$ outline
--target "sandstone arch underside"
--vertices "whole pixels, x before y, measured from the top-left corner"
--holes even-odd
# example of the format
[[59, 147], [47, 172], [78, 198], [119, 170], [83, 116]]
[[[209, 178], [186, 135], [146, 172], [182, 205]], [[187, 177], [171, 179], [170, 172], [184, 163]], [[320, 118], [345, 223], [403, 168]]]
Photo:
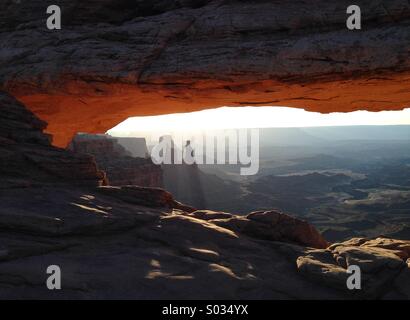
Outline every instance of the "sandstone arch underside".
[[[54, 144], [64, 146], [77, 131], [104, 132], [130, 116], [184, 112], [221, 106], [266, 105], [283, 105], [323, 112], [360, 110], [397, 110], [410, 106], [410, 2], [403, 0], [364, 0], [355, 2], [362, 7], [363, 30], [349, 31], [346, 27], [346, 9], [352, 1], [297, 0], [293, 1], [209, 0], [155, 0], [149, 1], [111, 0], [89, 1], [71, 0], [51, 1], [33, 0], [28, 2], [3, 1], [0, 7], [0, 88], [16, 96], [41, 118], [49, 123], [48, 132], [54, 135]], [[63, 17], [62, 30], [49, 31], [46, 27], [46, 9], [49, 4], [61, 5]]]

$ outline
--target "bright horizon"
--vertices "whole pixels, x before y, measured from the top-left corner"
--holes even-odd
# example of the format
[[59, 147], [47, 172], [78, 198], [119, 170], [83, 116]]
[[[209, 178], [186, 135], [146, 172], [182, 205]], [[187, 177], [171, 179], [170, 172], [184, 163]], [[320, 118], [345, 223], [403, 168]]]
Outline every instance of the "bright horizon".
[[172, 133], [179, 132], [194, 132], [208, 130], [213, 130], [243, 128], [273, 128], [306, 127], [347, 126], [384, 125], [410, 125], [410, 108], [398, 111], [383, 111], [377, 112], [361, 111], [357, 111], [345, 113], [335, 113], [323, 114], [316, 112], [310, 112], [303, 109], [284, 107], [223, 107], [215, 109], [210, 109], [188, 113], [182, 113], [154, 116], [135, 117], [129, 118], [107, 132], [116, 136], [127, 136], [135, 132], [141, 133], [166, 132]]

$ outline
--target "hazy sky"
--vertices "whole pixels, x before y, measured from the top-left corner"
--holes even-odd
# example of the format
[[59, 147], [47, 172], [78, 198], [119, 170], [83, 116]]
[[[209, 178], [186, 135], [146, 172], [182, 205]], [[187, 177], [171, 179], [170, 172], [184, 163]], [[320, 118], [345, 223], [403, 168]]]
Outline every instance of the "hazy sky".
[[410, 107], [401, 111], [389, 111], [375, 112], [359, 111], [347, 113], [339, 113], [323, 114], [312, 112], [308, 112], [302, 109], [283, 107], [224, 107], [216, 109], [210, 109], [202, 111], [182, 114], [174, 114], [157, 116], [139, 117], [134, 117], [128, 119], [109, 131], [110, 134], [117, 135], [127, 135], [131, 132], [140, 132], [165, 131], [174, 132], [183, 131], [187, 132], [218, 129], [243, 128], [299, 127], [336, 126], [369, 125], [399, 125], [410, 124]]

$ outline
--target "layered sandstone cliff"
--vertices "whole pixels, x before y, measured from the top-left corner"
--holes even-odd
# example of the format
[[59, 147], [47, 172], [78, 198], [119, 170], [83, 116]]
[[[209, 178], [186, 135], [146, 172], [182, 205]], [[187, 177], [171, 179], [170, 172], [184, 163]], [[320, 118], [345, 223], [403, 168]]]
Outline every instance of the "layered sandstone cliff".
[[98, 170], [95, 162], [92, 156], [75, 154], [51, 145], [51, 137], [43, 133], [47, 124], [39, 119], [23, 105], [10, 95], [0, 91], [0, 188], [25, 187], [33, 186], [39, 183], [68, 183], [86, 185], [101, 185], [104, 181], [104, 174]]
[[363, 27], [359, 32], [346, 29], [346, 8], [353, 3], [347, 0], [281, 1], [224, 0], [180, 1], [137, 1], [97, 0], [93, 1], [67, 0], [58, 1], [63, 13], [63, 30], [51, 31], [46, 29], [46, 7], [50, 2], [39, 0], [19, 2], [7, 0], [0, 3], [0, 87], [18, 96], [34, 112], [49, 123], [48, 131], [54, 135], [54, 144], [65, 147], [76, 132], [102, 133], [131, 116], [183, 112], [227, 105], [238, 106], [283, 105], [324, 112], [366, 109], [372, 111], [398, 109], [409, 107], [410, 93], [405, 88], [409, 86], [410, 4], [405, 0], [361, 0], [354, 3], [362, 7]]
[[107, 135], [97, 135], [79, 134], [74, 137], [69, 146], [69, 149], [79, 154], [88, 154], [94, 157], [99, 168], [105, 172], [108, 184], [112, 186], [135, 185], [147, 187], [163, 187], [163, 171], [160, 166], [154, 164], [150, 158], [137, 158], [133, 157], [131, 152], [126, 149], [119, 143], [117, 139]]
[[129, 153], [130, 151], [131, 156], [139, 158], [147, 158], [150, 156], [147, 145], [146, 139], [141, 137], [115, 137], [119, 144], [125, 148]]

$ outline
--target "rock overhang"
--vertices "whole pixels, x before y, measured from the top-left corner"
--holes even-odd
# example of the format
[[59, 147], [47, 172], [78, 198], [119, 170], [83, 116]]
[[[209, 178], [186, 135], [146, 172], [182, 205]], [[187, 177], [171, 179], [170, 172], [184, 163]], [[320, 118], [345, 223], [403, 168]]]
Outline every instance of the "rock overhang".
[[[5, 90], [15, 95], [41, 118], [49, 123], [48, 132], [54, 135], [54, 145], [65, 146], [75, 132], [84, 131], [95, 133], [104, 132], [130, 116], [161, 114], [192, 111], [223, 106], [287, 106], [322, 112], [345, 112], [357, 110], [398, 110], [410, 106], [410, 4], [404, 0], [384, 1], [360, 1], [363, 13], [363, 30], [349, 31], [345, 25], [348, 1], [316, 1], [315, 5], [300, 0], [289, 3], [265, 1], [202, 1], [201, 5], [194, 6], [192, 1], [184, 1], [178, 5], [154, 0], [149, 10], [143, 6], [143, 0], [136, 3], [105, 1], [80, 4], [75, 12], [73, 2], [61, 1], [63, 13], [63, 29], [56, 31], [47, 31], [40, 8], [46, 5], [37, 0], [26, 5], [26, 15], [8, 21], [18, 27], [12, 30], [2, 26], [0, 36], [2, 40], [0, 86]], [[99, 14], [91, 17], [89, 11], [98, 8]], [[108, 9], [116, 19], [111, 21]]]

